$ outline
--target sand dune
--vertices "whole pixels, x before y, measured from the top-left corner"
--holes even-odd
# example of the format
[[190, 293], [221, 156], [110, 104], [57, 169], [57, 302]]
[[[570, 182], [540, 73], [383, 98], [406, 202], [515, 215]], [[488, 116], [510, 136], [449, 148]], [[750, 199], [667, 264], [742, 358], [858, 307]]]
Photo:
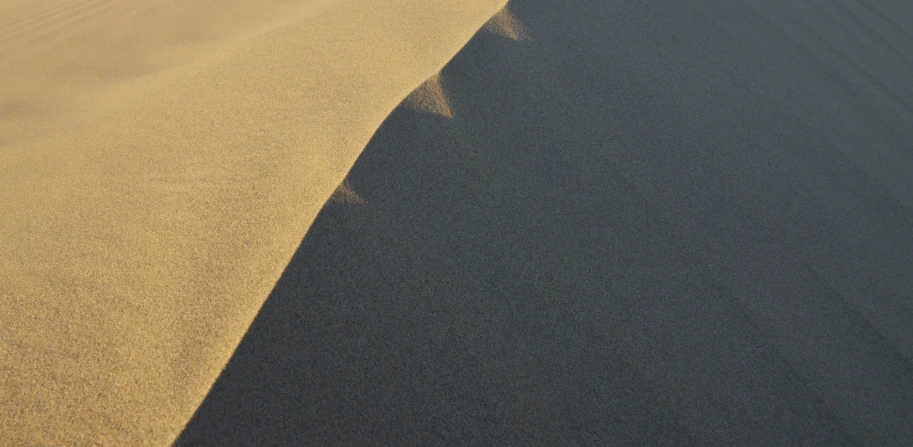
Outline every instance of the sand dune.
[[413, 89], [441, 68], [504, 2], [500, 1], [227, 1], [43, 0], [0, 2], [0, 258], [0, 366], [0, 437], [3, 445], [38, 445], [95, 442], [111, 445], [165, 444], [172, 441], [204, 396], [278, 278], [312, 220], [386, 115]]
[[913, 156], [913, 8], [901, 0], [679, 1], [419, 0], [214, 1], [0, 0], [0, 386], [0, 444], [211, 445], [433, 444], [438, 445], [905, 445], [913, 431]]
[[903, 79], [913, 41], [884, 18], [907, 24], [913, 16], [901, 2], [623, 2], [516, 0], [490, 23], [440, 72], [411, 95], [386, 119], [349, 174], [345, 189], [361, 197], [358, 203], [333, 201], [323, 209], [227, 367], [179, 439], [178, 445], [408, 444], [419, 445], [903, 445], [913, 438], [913, 316], [910, 299], [913, 288], [913, 165], [910, 84]]

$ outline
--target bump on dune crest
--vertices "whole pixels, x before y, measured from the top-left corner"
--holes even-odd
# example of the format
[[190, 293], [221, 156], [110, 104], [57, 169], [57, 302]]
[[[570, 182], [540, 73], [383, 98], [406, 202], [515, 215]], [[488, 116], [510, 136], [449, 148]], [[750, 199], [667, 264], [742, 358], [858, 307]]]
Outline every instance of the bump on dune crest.
[[416, 110], [439, 115], [450, 119], [454, 118], [452, 107], [447, 92], [445, 91], [439, 72], [427, 80], [404, 100], [403, 106]]
[[[404, 107], [437, 115], [451, 119], [455, 118], [450, 98], [440, 73], [437, 73], [428, 79], [411, 93], [403, 102]], [[528, 30], [513, 14], [508, 3], [483, 26], [481, 30], [519, 42], [533, 40], [532, 34]]]
[[330, 202], [351, 205], [363, 205], [365, 202], [363, 198], [356, 192], [352, 188], [348, 179], [345, 179], [334, 192], [330, 199]]
[[533, 37], [526, 27], [521, 23], [511, 11], [510, 5], [507, 5], [487, 22], [483, 29], [494, 34], [502, 36], [517, 41], [532, 41]]

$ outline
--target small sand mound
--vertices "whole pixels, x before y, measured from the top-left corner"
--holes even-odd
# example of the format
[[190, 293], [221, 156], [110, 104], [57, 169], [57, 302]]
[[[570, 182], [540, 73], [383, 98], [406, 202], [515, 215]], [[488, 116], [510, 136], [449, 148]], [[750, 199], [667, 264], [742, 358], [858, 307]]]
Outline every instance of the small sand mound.
[[448, 94], [444, 89], [439, 74], [435, 74], [409, 95], [404, 102], [404, 106], [417, 110], [439, 115], [450, 119], [454, 118], [454, 115]]
[[527, 29], [514, 15], [510, 10], [510, 6], [507, 6], [489, 20], [483, 29], [495, 34], [517, 41], [530, 41], [534, 39]]
[[331, 202], [350, 205], [361, 205], [365, 203], [364, 199], [357, 193], [353, 190], [348, 179], [345, 179], [334, 192], [330, 199]]

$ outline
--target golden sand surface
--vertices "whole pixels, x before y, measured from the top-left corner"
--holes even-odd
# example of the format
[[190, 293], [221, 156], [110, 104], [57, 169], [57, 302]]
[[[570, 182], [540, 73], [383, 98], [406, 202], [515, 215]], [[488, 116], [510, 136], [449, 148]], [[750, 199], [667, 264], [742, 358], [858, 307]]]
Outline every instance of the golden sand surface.
[[502, 0], [265, 0], [2, 0], [0, 8], [0, 445], [164, 445], [175, 438], [219, 374], [315, 217], [387, 114], [414, 88], [436, 73], [506, 1]]
[[913, 438], [913, 88], [913, 6], [906, 0], [0, 0], [0, 446], [89, 445], [259, 446], [264, 445], [841, 445], [908, 446]]

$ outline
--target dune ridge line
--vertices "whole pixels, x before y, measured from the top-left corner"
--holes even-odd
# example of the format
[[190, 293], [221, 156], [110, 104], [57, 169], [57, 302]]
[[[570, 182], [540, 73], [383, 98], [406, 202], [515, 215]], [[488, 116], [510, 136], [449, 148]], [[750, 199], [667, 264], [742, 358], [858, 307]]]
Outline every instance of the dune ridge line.
[[[247, 2], [101, 1], [70, 4], [59, 10], [49, 1], [3, 3], [3, 16], [21, 14], [22, 20], [10, 20], [20, 41], [6, 49], [20, 64], [4, 73], [0, 115], [14, 117], [0, 128], [0, 279], [1, 364], [0, 413], [16, 415], [0, 420], [3, 442], [60, 444], [89, 440], [103, 444], [160, 445], [174, 439], [224, 365], [316, 215], [329, 198], [380, 123], [407, 94], [441, 67], [505, 2], [500, 0], [422, 2], [414, 0], [378, 2], [355, 0], [296, 2], [273, 0], [252, 10]], [[172, 26], [167, 43], [145, 38]]]

